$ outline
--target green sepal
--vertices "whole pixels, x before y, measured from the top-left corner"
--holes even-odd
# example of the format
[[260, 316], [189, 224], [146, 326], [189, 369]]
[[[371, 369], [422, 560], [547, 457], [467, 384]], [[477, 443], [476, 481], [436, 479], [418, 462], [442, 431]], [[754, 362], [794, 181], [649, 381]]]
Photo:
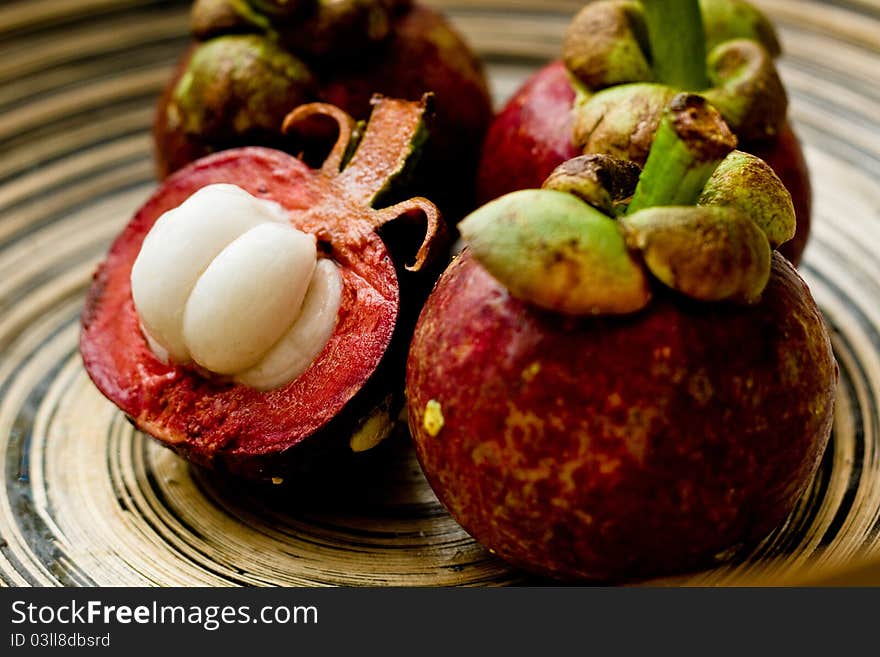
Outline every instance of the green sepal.
[[763, 231], [745, 214], [734, 208], [711, 206], [668, 207], [648, 208], [620, 218], [629, 248], [640, 250], [646, 265], [653, 275], [666, 286], [700, 301], [718, 301], [727, 300], [750, 303], [759, 299], [769, 279], [771, 260], [771, 248]]
[[255, 34], [217, 36], [197, 46], [173, 91], [168, 110], [172, 125], [180, 125], [185, 132], [195, 135], [208, 142], [234, 139], [262, 131], [273, 135], [289, 109], [312, 99], [315, 80], [304, 63], [269, 39]]
[[772, 58], [766, 50], [754, 41], [742, 39], [723, 43], [710, 52], [708, 62], [712, 87], [701, 94], [717, 107], [740, 139], [746, 141], [766, 139], [775, 135], [785, 122], [788, 104], [787, 95]]
[[642, 268], [629, 252], [617, 222], [570, 194], [551, 190], [523, 190], [506, 195], [479, 208], [459, 224], [460, 231], [474, 258], [514, 296], [548, 310], [573, 315], [623, 314], [637, 311], [647, 304], [651, 295], [649, 283]]
[[677, 92], [668, 86], [652, 83], [639, 83], [610, 87], [596, 93], [575, 109], [573, 118], [574, 142], [585, 154], [598, 153], [644, 165], [663, 112]]
[[573, 19], [566, 30], [562, 51], [562, 58], [571, 74], [589, 89], [596, 90], [619, 84], [655, 80], [649, 55], [642, 3], [631, 0], [602, 0], [587, 4]]
[[793, 238], [796, 228], [795, 212], [790, 194], [772, 168], [758, 157], [739, 151], [734, 151], [721, 162], [707, 182], [698, 200], [698, 205], [728, 207], [736, 209], [750, 217], [764, 232], [771, 247], [775, 248]]
[[775, 28], [765, 14], [749, 3], [742, 0], [700, 0], [700, 5], [708, 52], [722, 43], [736, 39], [749, 39], [760, 43], [774, 59], [781, 54], [781, 47]]

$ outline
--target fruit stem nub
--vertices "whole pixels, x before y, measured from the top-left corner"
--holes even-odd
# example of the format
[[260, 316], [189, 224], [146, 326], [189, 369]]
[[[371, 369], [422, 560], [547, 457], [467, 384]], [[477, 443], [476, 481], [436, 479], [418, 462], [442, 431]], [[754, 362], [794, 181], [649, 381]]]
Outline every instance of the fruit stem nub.
[[659, 81], [675, 88], [692, 91], [704, 90], [710, 86], [707, 69], [706, 39], [698, 0], [643, 0], [644, 12], [654, 71]]
[[682, 93], [675, 96], [665, 110], [627, 213], [631, 214], [639, 210], [656, 206], [687, 206], [695, 204], [706, 183], [719, 164], [736, 146], [737, 141], [718, 111], [700, 96]]

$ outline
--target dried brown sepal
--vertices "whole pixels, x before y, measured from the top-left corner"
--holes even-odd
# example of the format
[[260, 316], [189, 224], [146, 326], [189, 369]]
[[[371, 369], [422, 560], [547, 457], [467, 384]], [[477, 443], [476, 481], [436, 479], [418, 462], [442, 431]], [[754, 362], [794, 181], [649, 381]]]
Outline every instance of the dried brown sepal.
[[630, 199], [636, 187], [641, 171], [637, 165], [625, 160], [616, 159], [606, 155], [585, 155], [566, 161], [555, 169], [543, 184], [541, 188], [569, 193], [579, 198], [598, 210], [612, 217], [618, 214], [622, 204]]
[[438, 257], [445, 241], [444, 226], [440, 213], [434, 204], [425, 198], [415, 197], [384, 208], [377, 208], [385, 191], [412, 166], [427, 137], [426, 120], [433, 110], [432, 95], [426, 94], [418, 103], [375, 96], [371, 115], [353, 156], [346, 162], [345, 158], [357, 122], [337, 107], [322, 103], [314, 103], [298, 107], [285, 118], [282, 131], [287, 134], [317, 115], [328, 117], [338, 124], [337, 139], [320, 170], [323, 175], [345, 192], [340, 194], [324, 194], [321, 202], [306, 212], [307, 225], [314, 225], [314, 234], [321, 240], [321, 231], [339, 222], [338, 217], [350, 216], [352, 203], [369, 209], [365, 217], [374, 230], [402, 217], [422, 215], [425, 221], [425, 236], [408, 270], [415, 272]]

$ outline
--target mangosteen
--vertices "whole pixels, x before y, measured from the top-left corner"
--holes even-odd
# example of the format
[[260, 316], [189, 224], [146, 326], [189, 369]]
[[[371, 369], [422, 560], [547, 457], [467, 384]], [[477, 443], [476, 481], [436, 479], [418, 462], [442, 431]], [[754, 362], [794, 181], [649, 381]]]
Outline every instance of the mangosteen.
[[699, 92], [717, 106], [739, 139], [739, 148], [768, 162], [792, 195], [797, 218], [797, 235], [781, 247], [781, 253], [798, 265], [807, 241], [811, 215], [811, 186], [803, 152], [787, 118], [787, 95], [773, 63], [782, 51], [772, 23], [758, 10], [742, 0], [669, 0], [646, 2], [627, 0], [595, 0], [586, 5], [574, 18], [566, 31], [561, 61], [553, 62], [533, 75], [500, 111], [487, 132], [478, 175], [478, 200], [483, 203], [515, 190], [539, 186], [557, 165], [579, 154], [600, 153], [627, 158], [643, 166], [663, 108], [678, 91]]
[[[442, 221], [435, 205], [421, 197], [386, 206], [383, 201], [406, 175], [424, 141], [430, 97], [417, 102], [376, 97], [370, 121], [362, 131], [346, 112], [326, 104], [304, 104], [288, 115], [282, 130], [287, 135], [312, 122], [335, 121], [339, 137], [319, 170], [286, 153], [260, 146], [231, 149], [194, 161], [166, 179], [115, 240], [93, 279], [82, 316], [80, 350], [87, 372], [100, 391], [146, 433], [198, 465], [249, 478], [274, 481], [312, 468], [322, 459], [344, 456], [374, 447], [390, 433], [402, 405], [402, 383], [407, 343], [429, 281], [412, 272], [429, 272], [443, 247]], [[427, 227], [413, 264], [395, 263], [378, 231], [401, 217]]]
[[597, 582], [626, 582], [709, 567], [764, 537], [783, 521], [812, 479], [829, 439], [838, 372], [825, 322], [805, 283], [776, 248], [796, 233], [791, 197], [771, 168], [754, 156], [734, 149], [735, 139], [717, 112], [698, 97], [680, 95], [666, 108], [644, 168], [604, 155], [583, 155], [560, 166], [539, 190], [514, 191], [478, 209], [459, 225], [467, 247], [441, 277], [422, 312], [411, 344], [406, 379], [409, 423], [420, 463], [432, 487], [454, 518], [480, 543], [514, 565], [552, 578]]
[[255, 0], [196, 0], [192, 12], [193, 43], [182, 57], [159, 102], [153, 127], [158, 172], [161, 179], [196, 158], [227, 148], [249, 145], [269, 146], [297, 154], [298, 143], [287, 139], [278, 128], [289, 108], [310, 101], [332, 103], [361, 121], [369, 115], [373, 93], [414, 101], [430, 91], [437, 99], [433, 138], [413, 179], [412, 190], [437, 201], [446, 216], [459, 218], [473, 207], [474, 183], [480, 145], [492, 116], [491, 102], [481, 63], [455, 29], [437, 11], [403, 0], [302, 0], [298, 2], [267, 2]]

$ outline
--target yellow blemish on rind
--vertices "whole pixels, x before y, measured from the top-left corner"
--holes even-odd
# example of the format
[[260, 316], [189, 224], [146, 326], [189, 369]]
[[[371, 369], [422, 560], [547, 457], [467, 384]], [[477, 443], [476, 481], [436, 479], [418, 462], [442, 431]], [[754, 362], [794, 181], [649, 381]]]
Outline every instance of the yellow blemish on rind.
[[525, 382], [530, 383], [537, 375], [541, 369], [541, 362], [535, 361], [526, 367], [521, 373], [521, 377]]
[[442, 429], [445, 421], [442, 412], [441, 404], [436, 400], [432, 399], [426, 403], [423, 421], [423, 426], [426, 432], [432, 437], [436, 437]]

